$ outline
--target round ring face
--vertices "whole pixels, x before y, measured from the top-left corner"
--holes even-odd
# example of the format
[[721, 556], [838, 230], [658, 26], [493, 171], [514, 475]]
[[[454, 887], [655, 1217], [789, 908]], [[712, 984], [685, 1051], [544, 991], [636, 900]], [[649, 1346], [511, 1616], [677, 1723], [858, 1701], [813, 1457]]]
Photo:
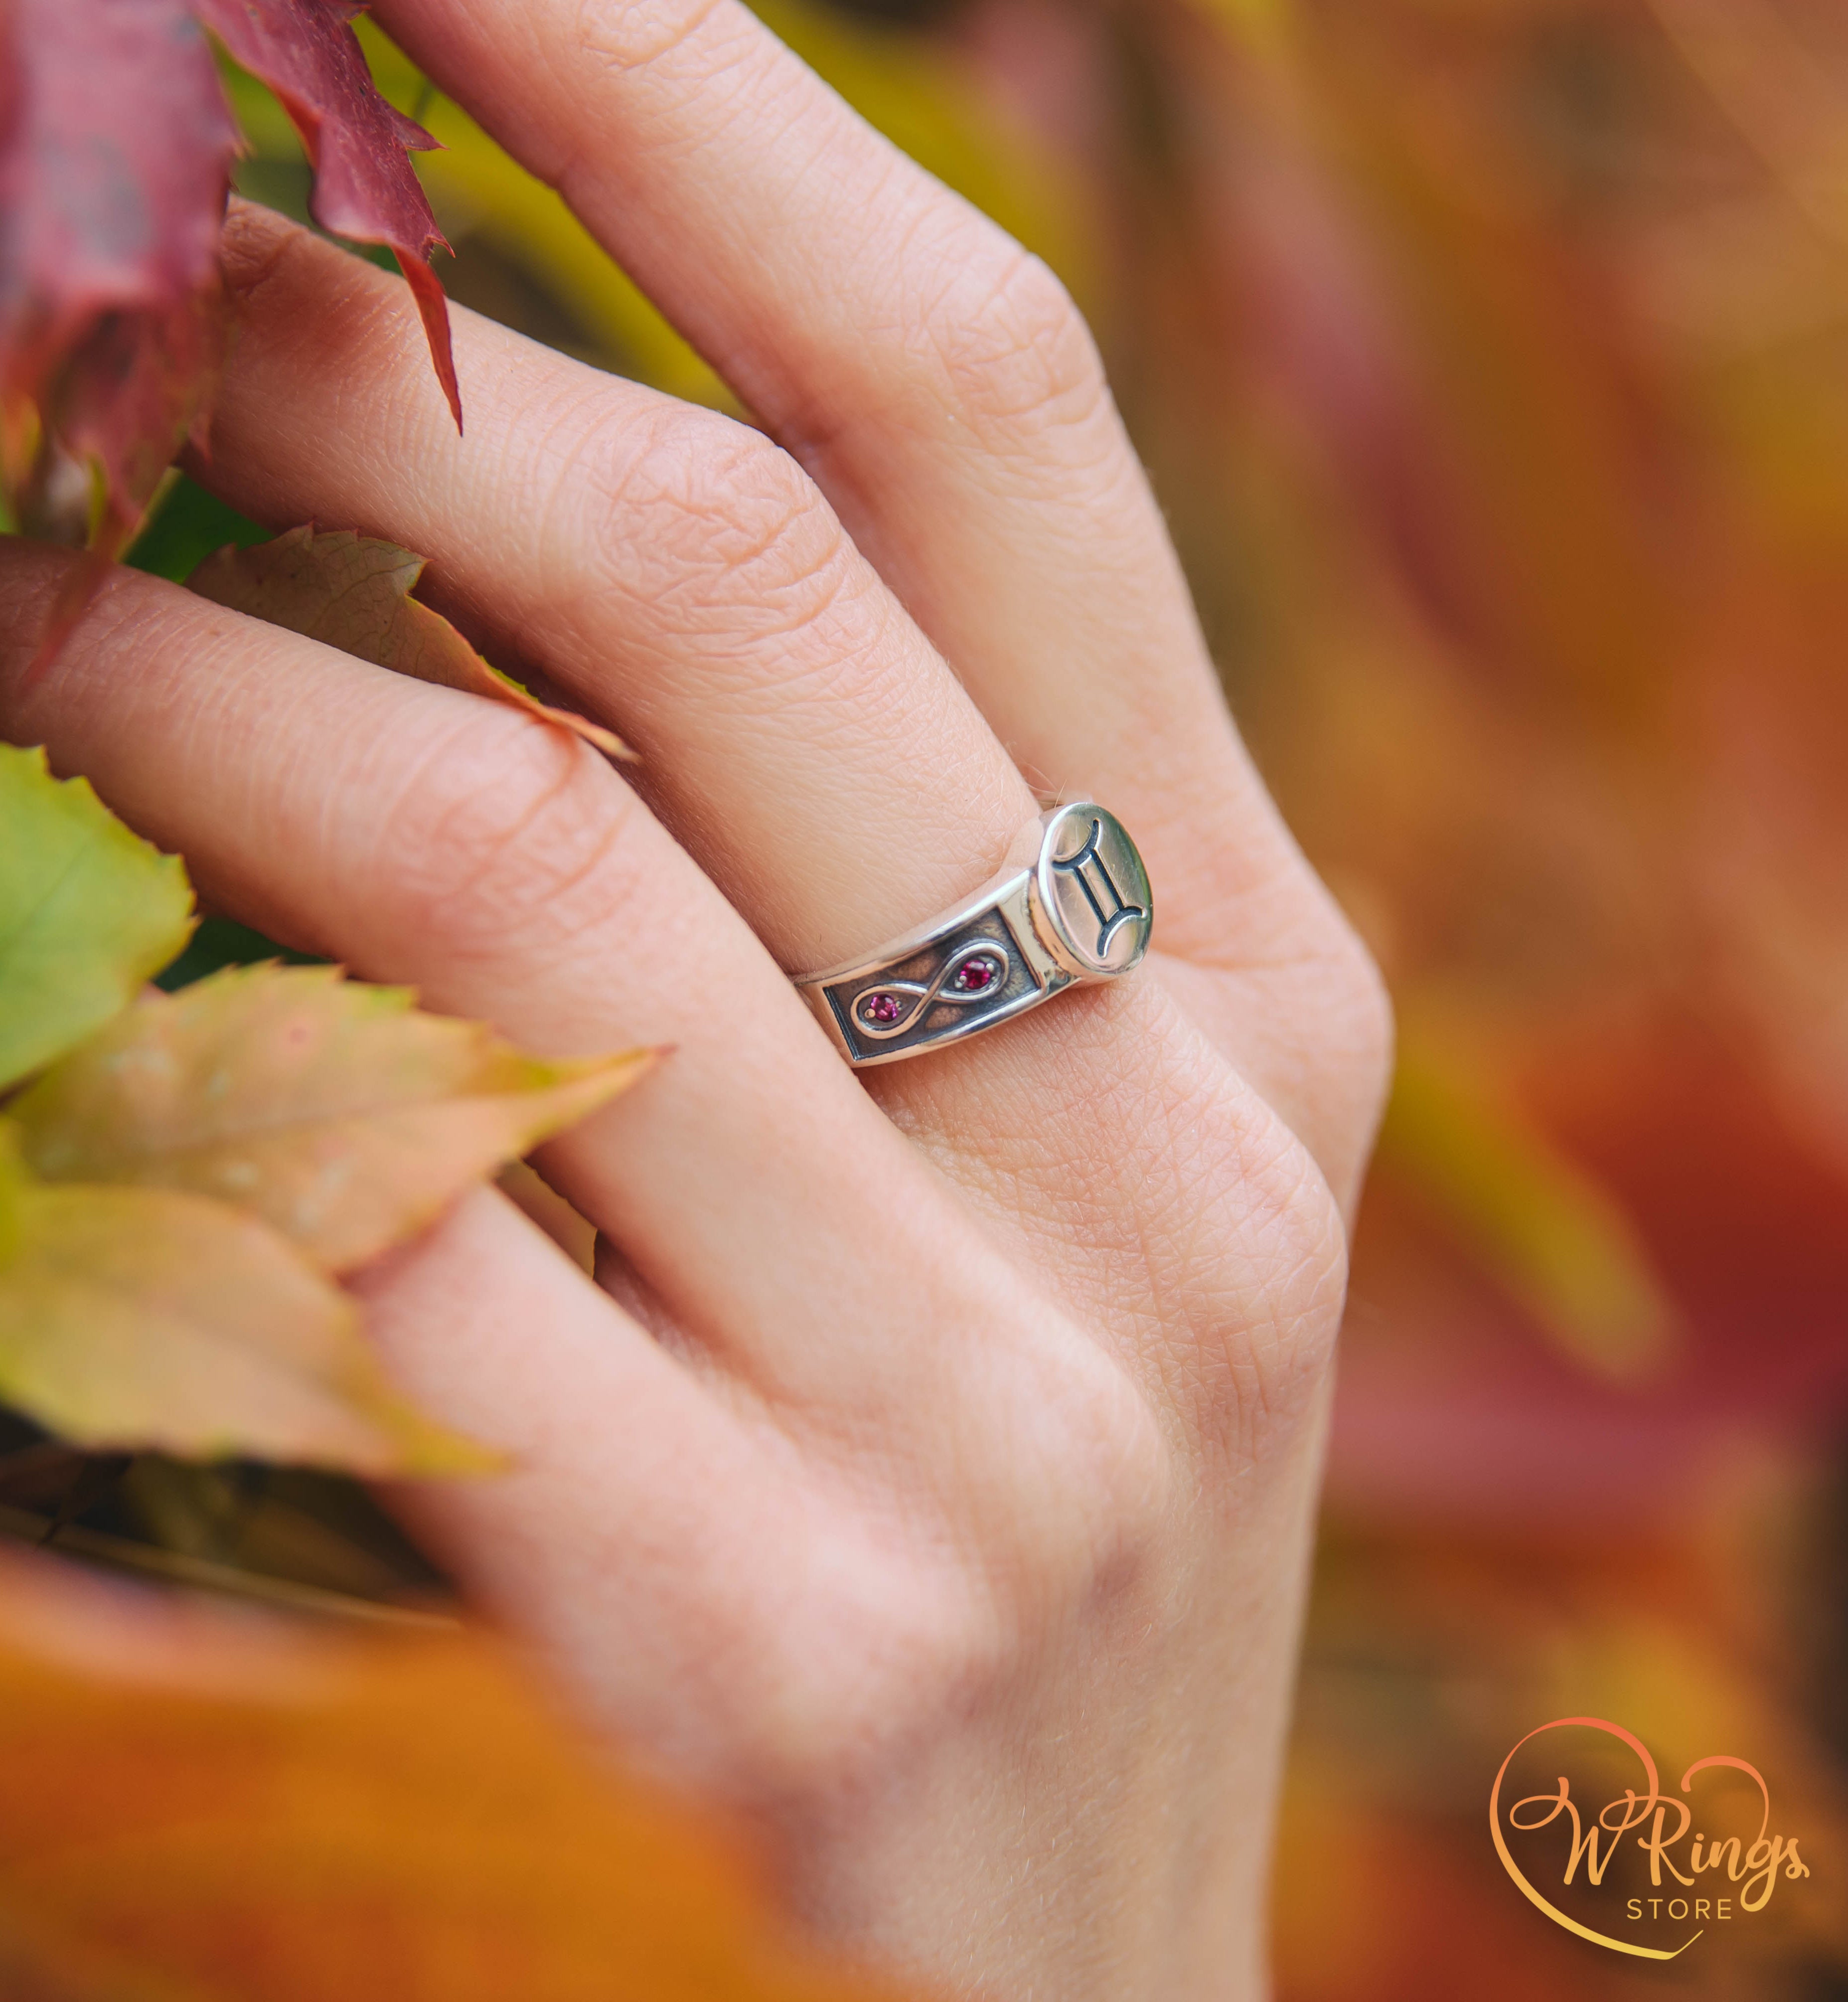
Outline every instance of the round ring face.
[[1147, 948], [1152, 926], [1152, 899], [1146, 871], [1134, 842], [1115, 816], [1093, 804], [1068, 805], [1048, 819], [1035, 873], [1036, 909], [1053, 935], [1047, 942], [1083, 977], [1103, 978], [1127, 972], [1139, 961]]

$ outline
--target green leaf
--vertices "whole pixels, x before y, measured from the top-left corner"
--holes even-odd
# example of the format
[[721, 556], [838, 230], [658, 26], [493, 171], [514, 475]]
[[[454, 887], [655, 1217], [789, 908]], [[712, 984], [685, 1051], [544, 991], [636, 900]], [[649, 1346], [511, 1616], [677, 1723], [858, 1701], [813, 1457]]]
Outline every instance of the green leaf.
[[40, 1079], [9, 1107], [31, 1167], [47, 1181], [110, 1182], [183, 1189], [238, 1205], [265, 1219], [328, 1271], [346, 1271], [429, 1222], [462, 1188], [619, 1093], [653, 1060], [647, 1050], [584, 1062], [545, 1062], [523, 1055], [482, 1025], [417, 1012], [409, 991], [350, 983], [335, 968], [263, 967], [228, 969], [171, 995], [149, 994]]
[[183, 866], [134, 835], [103, 805], [83, 779], [61, 782], [50, 776], [44, 751], [0, 745], [0, 1090], [29, 1073], [86, 1036], [121, 1009], [142, 985], [184, 946], [192, 929], [192, 896]]
[[243, 546], [269, 539], [270, 531], [239, 514], [186, 476], [176, 473], [151, 505], [145, 525], [120, 560], [126, 565], [182, 584], [200, 562], [227, 543]]
[[157, 975], [155, 984], [169, 992], [188, 985], [228, 966], [246, 966], [272, 961], [289, 964], [327, 964], [326, 958], [284, 947], [250, 927], [219, 914], [204, 916], [185, 950]]
[[61, 1436], [99, 1451], [158, 1449], [191, 1456], [256, 1456], [376, 1475], [483, 1471], [498, 1463], [483, 1449], [430, 1425], [390, 1391], [361, 1338], [355, 1304], [283, 1238], [253, 1217], [200, 1197], [169, 1190], [40, 1185], [25, 1170], [14, 1132], [0, 1121], [0, 1396]]
[[426, 560], [389, 542], [343, 530], [317, 533], [306, 524], [254, 548], [226, 547], [206, 560], [189, 579], [189, 588], [214, 602], [317, 640], [367, 661], [420, 679], [507, 703], [546, 723], [570, 731], [613, 757], [630, 755], [614, 734], [577, 715], [541, 703], [518, 683], [492, 667], [445, 618], [411, 596]]

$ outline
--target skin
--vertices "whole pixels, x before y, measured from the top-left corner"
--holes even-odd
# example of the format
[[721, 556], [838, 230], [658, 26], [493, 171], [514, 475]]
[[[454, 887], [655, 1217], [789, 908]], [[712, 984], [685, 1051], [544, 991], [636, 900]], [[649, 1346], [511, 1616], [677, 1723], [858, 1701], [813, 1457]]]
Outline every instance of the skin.
[[[362, 1281], [387, 1364], [427, 1408], [515, 1455], [511, 1476], [394, 1498], [486, 1610], [532, 1642], [625, 1746], [758, 1821], [797, 1910], [848, 1952], [956, 1992], [1021, 1999], [1250, 1997], [1262, 1993], [1264, 1884], [1352, 1206], [1386, 1076], [1389, 1018], [1372, 968], [1277, 818], [1227, 717], [1170, 546], [1080, 319], [1048, 271], [886, 145], [730, 0], [381, 0], [382, 25], [581, 215], [732, 382], [764, 428], [678, 405], [457, 314], [467, 437], [455, 437], [399, 282], [259, 211], [233, 214], [226, 265], [242, 323], [199, 476], [259, 519], [359, 527], [429, 555], [432, 598], [498, 657], [535, 671], [640, 751], [628, 769], [506, 708], [399, 678], [127, 571], [113, 577], [48, 675], [23, 671], [68, 556], [16, 542], [1, 547], [0, 728], [85, 775], [133, 825], [187, 857], [208, 899], [267, 931], [557, 1055], [668, 1042], [675, 1054], [633, 1093], [546, 1149], [540, 1169], [601, 1232], [597, 1284], [491, 1191]], [[840, 1063], [785, 978], [868, 950], [981, 884], [1052, 795], [1098, 797], [1135, 832], [1156, 887], [1156, 949], [1141, 970], [948, 1052], [856, 1078]]]

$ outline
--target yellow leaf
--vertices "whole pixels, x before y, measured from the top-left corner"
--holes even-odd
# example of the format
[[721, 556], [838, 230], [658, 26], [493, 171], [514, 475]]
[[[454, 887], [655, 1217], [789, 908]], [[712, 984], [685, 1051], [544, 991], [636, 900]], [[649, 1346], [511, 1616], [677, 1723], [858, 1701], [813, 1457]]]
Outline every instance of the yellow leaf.
[[183, 947], [192, 929], [192, 898], [183, 866], [134, 835], [102, 804], [85, 780], [53, 780], [43, 751], [0, 745], [0, 1089], [30, 1072], [105, 1021]]
[[362, 1339], [354, 1303], [268, 1226], [228, 1207], [176, 1191], [36, 1184], [18, 1159], [16, 1131], [0, 1121], [0, 1396], [61, 1436], [94, 1449], [158, 1449], [195, 1456], [250, 1455], [374, 1474], [483, 1470], [497, 1463], [483, 1450], [423, 1421], [388, 1388]]
[[228, 545], [202, 563], [188, 581], [188, 588], [214, 602], [309, 637], [379, 666], [420, 679], [507, 703], [543, 721], [570, 731], [612, 756], [631, 755], [615, 734], [574, 713], [544, 705], [483, 659], [448, 620], [411, 596], [426, 560], [383, 540], [343, 530], [318, 533], [305, 524], [267, 543], [242, 548]]
[[46, 1181], [124, 1184], [185, 1190], [236, 1205], [263, 1219], [327, 1271], [347, 1271], [426, 1225], [463, 1188], [626, 1088], [654, 1060], [649, 1050], [577, 1062], [546, 1062], [522, 1055], [483, 1025], [416, 1011], [410, 992], [347, 982], [336, 968], [264, 966], [228, 969], [171, 995], [147, 994], [89, 1043], [51, 1068], [10, 1107], [28, 1163]]

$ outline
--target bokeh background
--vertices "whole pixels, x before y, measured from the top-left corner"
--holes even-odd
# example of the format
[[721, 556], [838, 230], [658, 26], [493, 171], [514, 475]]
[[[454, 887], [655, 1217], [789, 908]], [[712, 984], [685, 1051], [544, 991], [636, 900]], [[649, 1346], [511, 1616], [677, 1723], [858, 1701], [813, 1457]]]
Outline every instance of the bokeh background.
[[[1278, 1981], [1282, 2002], [1603, 2001], [1661, 1991], [1770, 2002], [1848, 1997], [1848, 9], [1826, 0], [770, 0], [764, 17], [878, 125], [1048, 259], [1084, 305], [1171, 523], [1242, 727], [1296, 830], [1385, 965], [1400, 1011], [1402, 1060], [1360, 1229], [1278, 1875]], [[1534, 1725], [1573, 1713], [1619, 1720], [1648, 1740], [1666, 1774], [1714, 1751], [1753, 1760], [1813, 1874], [1668, 1968], [1619, 1958], [1552, 1927], [1508, 1882], [1487, 1841], [1487, 1788], [1505, 1752]], [[562, 210], [373, 34], [380, 81], [448, 146], [419, 164], [456, 256], [441, 268], [454, 297], [603, 365], [720, 404], [726, 393]], [[188, 1470], [148, 1460], [110, 1473], [60, 1528], [77, 1553], [259, 1591], [400, 1600], [441, 1589], [350, 1491], [304, 1477]], [[245, 190], [300, 214], [308, 176], [285, 120], [256, 87], [233, 78], [253, 149]], [[143, 540], [137, 560], [174, 574], [242, 525], [184, 489]], [[250, 946], [219, 925], [187, 971]]]

